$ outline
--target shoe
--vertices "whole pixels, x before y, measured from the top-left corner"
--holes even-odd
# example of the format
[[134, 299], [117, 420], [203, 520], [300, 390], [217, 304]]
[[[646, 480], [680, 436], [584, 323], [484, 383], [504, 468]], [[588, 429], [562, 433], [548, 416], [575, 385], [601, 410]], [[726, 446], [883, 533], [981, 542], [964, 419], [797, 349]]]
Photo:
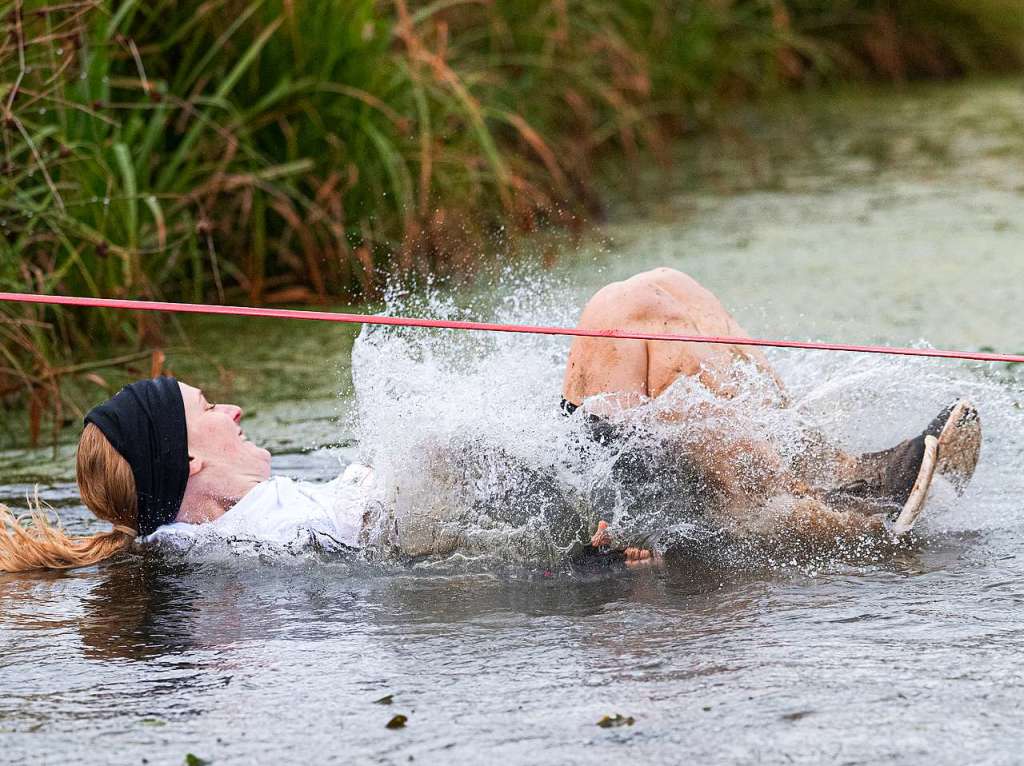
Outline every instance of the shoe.
[[945, 410], [933, 421], [925, 431], [925, 435], [934, 435], [938, 441], [938, 452], [936, 472], [950, 483], [958, 495], [962, 495], [973, 475], [979, 458], [982, 433], [979, 414], [974, 406], [966, 400], [959, 400]]
[[[937, 474], [947, 480], [958, 494], [962, 494], [972, 476], [977, 463], [981, 441], [980, 419], [975, 407], [967, 400], [958, 400], [944, 409], [919, 436], [905, 441], [887, 450], [861, 455], [857, 460], [854, 480], [826, 493], [825, 501], [838, 507], [857, 506], [864, 512], [885, 512], [893, 524], [909, 529], [920, 515], [933, 477]], [[930, 443], [935, 442], [933, 455]]]
[[899, 513], [893, 521], [890, 530], [894, 536], [899, 537], [910, 531], [924, 510], [927, 497], [937, 466], [939, 441], [935, 436], [927, 435], [924, 439], [924, 449], [920, 469], [907, 499]]

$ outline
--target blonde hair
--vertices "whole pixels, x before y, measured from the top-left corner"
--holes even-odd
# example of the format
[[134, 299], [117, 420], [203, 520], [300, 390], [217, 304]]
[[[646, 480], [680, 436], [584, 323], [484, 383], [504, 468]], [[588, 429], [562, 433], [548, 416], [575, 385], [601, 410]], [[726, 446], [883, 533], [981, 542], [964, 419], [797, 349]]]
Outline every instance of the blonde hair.
[[114, 525], [113, 530], [89, 536], [72, 537], [36, 507], [31, 513], [17, 518], [8, 508], [0, 505], [0, 571], [17, 572], [39, 569], [66, 569], [90, 565], [104, 560], [129, 547], [136, 536], [138, 510], [135, 481], [128, 463], [113, 447], [97, 426], [88, 423], [83, 431], [78, 447], [76, 473], [79, 490], [84, 503], [97, 517]]

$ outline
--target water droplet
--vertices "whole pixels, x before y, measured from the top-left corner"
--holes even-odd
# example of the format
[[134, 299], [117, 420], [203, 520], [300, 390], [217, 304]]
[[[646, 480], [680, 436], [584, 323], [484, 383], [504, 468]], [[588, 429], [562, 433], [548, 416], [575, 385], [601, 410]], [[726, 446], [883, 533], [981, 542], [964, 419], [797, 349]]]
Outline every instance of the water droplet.
[[55, 53], [59, 56], [63, 56], [64, 52], [62, 48], [58, 48]]

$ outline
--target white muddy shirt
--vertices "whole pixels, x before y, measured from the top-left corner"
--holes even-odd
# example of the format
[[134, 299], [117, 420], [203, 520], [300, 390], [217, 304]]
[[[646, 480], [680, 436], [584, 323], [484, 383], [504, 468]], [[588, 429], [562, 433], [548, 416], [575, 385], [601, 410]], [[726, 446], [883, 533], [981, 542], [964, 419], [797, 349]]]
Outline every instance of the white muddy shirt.
[[274, 477], [257, 485], [230, 509], [214, 521], [201, 524], [176, 522], [162, 526], [145, 538], [146, 542], [183, 546], [219, 540], [265, 542], [282, 546], [307, 543], [312, 539], [339, 544], [349, 548], [359, 548], [364, 512], [373, 478], [372, 469], [353, 463], [342, 476], [324, 484], [296, 481], [286, 477]]

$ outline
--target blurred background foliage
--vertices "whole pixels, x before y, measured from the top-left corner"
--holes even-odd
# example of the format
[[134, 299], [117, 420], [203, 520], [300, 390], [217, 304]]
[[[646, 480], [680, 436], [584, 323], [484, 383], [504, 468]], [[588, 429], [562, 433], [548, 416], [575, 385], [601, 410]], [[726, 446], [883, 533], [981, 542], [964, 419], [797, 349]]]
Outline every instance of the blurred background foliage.
[[[787, 89], [822, 87], [850, 80], [891, 82], [1020, 69], [1024, 61], [1024, 17], [1019, 0], [314, 0], [75, 0], [43, 2], [0, 1], [0, 290], [258, 304], [371, 300], [388, 275], [471, 273], [483, 244], [509, 247], [516, 233], [546, 228], [576, 230], [601, 216], [602, 198], [594, 161], [614, 153], [627, 177], [645, 156], [668, 161], [668, 143], [685, 133], [720, 124], [729, 105]], [[110, 392], [101, 370], [122, 363], [148, 373], [159, 369], [167, 322], [153, 316], [0, 304], [0, 401], [9, 408], [28, 405], [30, 438], [79, 415], [83, 405], [60, 384], [82, 379]]]

